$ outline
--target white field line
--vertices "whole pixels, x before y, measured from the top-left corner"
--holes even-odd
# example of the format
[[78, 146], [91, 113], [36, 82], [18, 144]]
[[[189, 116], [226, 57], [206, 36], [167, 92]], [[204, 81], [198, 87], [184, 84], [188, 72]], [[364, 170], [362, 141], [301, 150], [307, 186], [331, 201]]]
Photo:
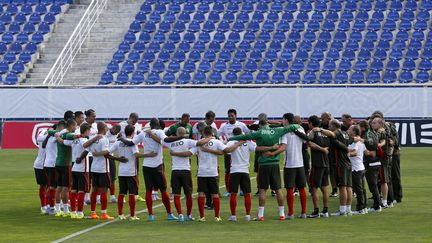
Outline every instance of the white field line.
[[[53, 243], [58, 243], [63, 242], [67, 240], [71, 239], [75, 237], [86, 233], [113, 223], [120, 221], [117, 217], [116, 219], [104, 222], [93, 226], [74, 233], [66, 236], [57, 240], [53, 241]], [[140, 214], [148, 212], [147, 208], [143, 210], [137, 211], [136, 214]], [[153, 206], [153, 209], [155, 209], [163, 206], [163, 203]], [[221, 186], [218, 188], [221, 189], [225, 187], [225, 185]], [[198, 195], [198, 193], [194, 193], [193, 196], [194, 197]], [[257, 177], [252, 177], [251, 180], [255, 180], [256, 178]], [[182, 200], [185, 198], [183, 195]], [[131, 215], [126, 215], [129, 216]]]

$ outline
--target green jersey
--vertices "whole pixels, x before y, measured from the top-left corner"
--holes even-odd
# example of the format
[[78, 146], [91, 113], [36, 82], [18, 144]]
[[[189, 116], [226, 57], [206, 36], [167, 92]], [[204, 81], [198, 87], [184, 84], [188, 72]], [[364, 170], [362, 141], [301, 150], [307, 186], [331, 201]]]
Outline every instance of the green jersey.
[[[71, 147], [63, 144], [57, 143], [57, 151], [56, 166], [68, 166], [71, 164], [72, 158]], [[61, 135], [61, 138], [65, 140], [72, 140], [76, 139], [74, 133], [65, 133]], [[51, 130], [47, 132], [50, 136], [54, 136], [57, 132], [58, 131]]]
[[188, 135], [190, 139], [193, 139], [193, 132], [191, 124], [183, 125], [179, 122], [171, 126], [166, 133], [167, 136], [176, 135], [176, 132], [179, 127], [183, 127], [185, 128]]
[[[282, 127], [278, 127], [274, 128], [267, 125], [263, 128], [257, 131], [248, 134], [231, 137], [230, 140], [237, 140], [235, 141], [244, 140], [255, 140], [258, 147], [259, 146], [272, 146], [279, 143], [279, 139], [285, 134], [289, 132], [293, 132], [299, 128], [299, 125], [295, 124], [290, 126]], [[278, 164], [280, 159], [279, 155], [268, 157], [264, 157], [261, 153], [258, 158], [258, 163], [261, 165], [269, 165]]]

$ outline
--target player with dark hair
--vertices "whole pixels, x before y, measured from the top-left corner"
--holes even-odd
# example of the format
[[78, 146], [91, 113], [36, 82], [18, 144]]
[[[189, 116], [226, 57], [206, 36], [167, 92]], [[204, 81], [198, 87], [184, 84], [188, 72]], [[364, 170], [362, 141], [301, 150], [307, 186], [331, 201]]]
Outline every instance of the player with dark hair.
[[[115, 196], [115, 191], [116, 193], [115, 186], [115, 182], [117, 179], [117, 169], [116, 165], [115, 160], [111, 159], [109, 159], [111, 185], [109, 189], [110, 193], [110, 202], [113, 203], [117, 203], [117, 200]], [[109, 129], [106, 134], [107, 139], [108, 138], [110, 148], [117, 140], [118, 136], [122, 129], [120, 124], [113, 124]]]
[[[284, 204], [283, 195], [280, 190], [281, 186], [279, 163], [279, 155], [277, 155], [266, 157], [261, 154], [258, 159], [259, 167], [258, 179], [259, 187], [259, 207], [257, 220], [264, 221], [264, 215], [265, 197], [266, 191], [269, 187], [276, 192], [279, 208], [279, 220], [285, 220]], [[248, 134], [231, 137], [229, 140], [255, 140], [258, 146], [256, 150], [260, 152], [265, 152], [275, 150], [279, 148], [278, 144], [280, 137], [289, 132], [293, 132], [299, 128], [299, 125], [293, 125], [285, 127], [280, 127], [274, 128], [269, 126], [267, 120], [260, 120], [259, 124], [261, 129], [257, 131]]]
[[64, 121], [66, 122], [71, 119], [74, 119], [74, 112], [70, 110], [69, 110], [65, 112], [64, 115]]

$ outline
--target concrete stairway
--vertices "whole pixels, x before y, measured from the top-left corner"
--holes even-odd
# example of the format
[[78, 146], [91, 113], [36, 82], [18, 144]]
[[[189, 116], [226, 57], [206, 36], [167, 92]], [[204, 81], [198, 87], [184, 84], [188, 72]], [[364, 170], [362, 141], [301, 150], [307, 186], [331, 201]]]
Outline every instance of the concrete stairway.
[[49, 71], [59, 55], [69, 38], [88, 6], [91, 0], [82, 0], [80, 1], [75, 1], [75, 4], [70, 5], [69, 9], [63, 17], [57, 24], [53, 33], [51, 33], [51, 37], [48, 42], [44, 43], [44, 46], [40, 52], [39, 58], [33, 66], [33, 69], [28, 73], [27, 73], [25, 82], [22, 84], [29, 85], [35, 85], [42, 84]]
[[109, 0], [107, 9], [101, 14], [98, 23], [95, 24], [92, 30], [89, 38], [83, 46], [82, 51], [76, 57], [64, 80], [64, 84], [71, 85], [79, 85], [92, 84], [96, 85], [100, 80], [102, 72], [106, 69], [106, 67], [111, 60], [114, 53], [123, 39], [128, 30], [130, 25], [143, 2], [143, 0]]

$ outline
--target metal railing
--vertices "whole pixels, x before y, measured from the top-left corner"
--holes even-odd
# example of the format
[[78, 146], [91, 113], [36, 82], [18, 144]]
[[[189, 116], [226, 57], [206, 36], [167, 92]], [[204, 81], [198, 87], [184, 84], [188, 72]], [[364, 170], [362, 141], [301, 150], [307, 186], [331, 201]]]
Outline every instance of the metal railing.
[[77, 25], [62, 51], [43, 82], [43, 85], [52, 86], [62, 85], [65, 76], [72, 65], [74, 59], [77, 54], [80, 53], [83, 44], [86, 40], [90, 33], [92, 28], [97, 21], [100, 15], [105, 8], [107, 4], [108, 0], [92, 0], [84, 14]]

